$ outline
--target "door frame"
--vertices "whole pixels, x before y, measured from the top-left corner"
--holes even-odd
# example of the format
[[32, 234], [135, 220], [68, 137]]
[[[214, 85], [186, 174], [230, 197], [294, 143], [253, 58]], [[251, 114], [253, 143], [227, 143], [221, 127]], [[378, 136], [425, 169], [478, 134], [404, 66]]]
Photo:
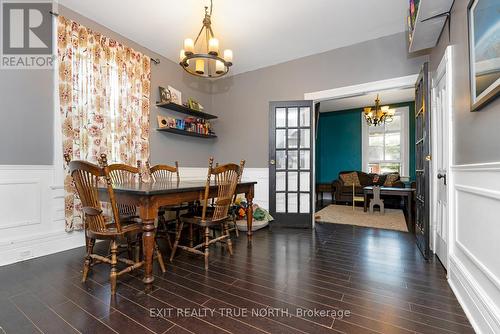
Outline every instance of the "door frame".
[[[452, 65], [453, 47], [451, 45], [446, 48], [443, 56], [436, 70], [431, 79], [431, 110], [436, 111], [436, 99], [435, 89], [440, 80], [444, 77], [446, 81], [447, 103], [447, 108], [443, 111], [447, 113], [448, 140], [445, 144], [448, 150], [448, 162], [446, 167], [447, 173], [447, 197], [446, 195], [447, 203], [448, 229], [446, 244], [447, 244], [447, 251], [446, 268], [450, 268], [449, 260], [450, 256], [451, 230], [454, 219], [454, 198], [453, 194], [454, 182], [454, 176], [451, 168], [453, 161], [453, 114], [452, 110], [453, 100], [453, 69]], [[431, 143], [433, 157], [431, 161], [431, 166], [430, 199], [431, 203], [430, 208], [430, 233], [431, 231], [430, 246], [431, 250], [435, 255], [436, 229], [436, 221], [435, 216], [437, 209], [437, 205], [436, 200], [437, 196], [438, 182], [442, 182], [437, 179], [437, 166], [433, 162], [439, 153], [437, 149], [437, 144], [434, 139]], [[435, 117], [437, 116], [435, 112], [431, 112], [431, 137], [436, 138], [437, 131]]]
[[[313, 106], [322, 101], [333, 99], [338, 99], [359, 96], [374, 92], [378, 92], [386, 90], [399, 89], [413, 88], [418, 77], [418, 73], [417, 74], [405, 76], [382, 80], [347, 86], [325, 90], [304, 93], [304, 100], [313, 100]], [[313, 139], [311, 151], [312, 155], [312, 170], [313, 180], [312, 195], [314, 208], [316, 204], [316, 144], [316, 132], [315, 134], [316, 126], [312, 126], [313, 135]], [[313, 214], [311, 223], [313, 230], [315, 227], [315, 214]]]

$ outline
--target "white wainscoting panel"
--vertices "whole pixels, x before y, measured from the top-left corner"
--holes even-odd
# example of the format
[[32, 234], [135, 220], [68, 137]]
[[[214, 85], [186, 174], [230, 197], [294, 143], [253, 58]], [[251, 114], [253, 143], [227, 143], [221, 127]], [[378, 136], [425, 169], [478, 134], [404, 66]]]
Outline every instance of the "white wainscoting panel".
[[[258, 205], [263, 208], [267, 210], [269, 209], [269, 176], [267, 168], [245, 168], [243, 173], [242, 180], [247, 181], [256, 181], [254, 198], [253, 203]], [[201, 167], [180, 167], [179, 173], [182, 180], [206, 180], [207, 174], [207, 168]]]
[[500, 162], [468, 165], [456, 165], [451, 168], [454, 178], [451, 190], [453, 195], [454, 209], [453, 216], [454, 220], [450, 222], [451, 226], [450, 243], [450, 261], [449, 280], [451, 285], [475, 329], [479, 333], [500, 333], [500, 178]]
[[84, 238], [81, 232], [66, 233], [64, 229], [64, 191], [62, 186], [54, 186], [54, 178], [55, 172], [53, 166], [0, 165], [0, 212], [2, 212], [0, 219], [0, 266], [73, 248], [84, 244]]

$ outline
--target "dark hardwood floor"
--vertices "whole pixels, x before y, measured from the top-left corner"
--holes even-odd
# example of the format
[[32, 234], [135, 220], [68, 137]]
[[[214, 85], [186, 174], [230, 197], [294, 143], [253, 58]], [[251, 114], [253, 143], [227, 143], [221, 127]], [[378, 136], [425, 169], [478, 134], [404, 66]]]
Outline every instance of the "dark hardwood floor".
[[[120, 277], [115, 298], [111, 298], [107, 266], [95, 266], [85, 284], [80, 283], [82, 264], [83, 248], [76, 249], [0, 268], [0, 333], [71, 333], [75, 332], [94, 333], [228, 333], [474, 333], [463, 311], [446, 281], [445, 273], [438, 261], [424, 262], [409, 233], [321, 223], [316, 230], [284, 229], [277, 228], [261, 230], [255, 234], [253, 247], [248, 249], [246, 237], [242, 235], [234, 242], [235, 254], [230, 258], [220, 246], [213, 247], [209, 271], [205, 273], [202, 258], [182, 253], [167, 268], [167, 273], [163, 274], [155, 268], [155, 289], [150, 295], [144, 294], [141, 273]], [[104, 242], [98, 245], [104, 251], [108, 248]], [[309, 314], [312, 310], [330, 314]], [[335, 311], [338, 318], [331, 317]]]

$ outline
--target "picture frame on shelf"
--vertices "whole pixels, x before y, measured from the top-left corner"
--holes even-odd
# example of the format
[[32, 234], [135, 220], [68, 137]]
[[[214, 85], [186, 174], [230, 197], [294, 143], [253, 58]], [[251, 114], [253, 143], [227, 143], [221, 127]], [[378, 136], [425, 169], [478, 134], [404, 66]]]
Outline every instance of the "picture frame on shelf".
[[500, 95], [500, 20], [498, 14], [500, 10], [500, 3], [496, 0], [470, 0], [468, 7], [469, 58], [470, 75], [471, 111], [478, 111], [493, 100]]
[[159, 89], [160, 99], [160, 103], [167, 103], [171, 102], [171, 93], [169, 89], [165, 88], [160, 86]]
[[170, 102], [180, 105], [182, 105], [182, 94], [180, 91], [169, 85], [168, 88], [168, 89], [170, 92], [171, 96], [171, 100]]
[[191, 109], [198, 111], [203, 111], [204, 108], [203, 107], [201, 104], [192, 98], [188, 98], [188, 107]]

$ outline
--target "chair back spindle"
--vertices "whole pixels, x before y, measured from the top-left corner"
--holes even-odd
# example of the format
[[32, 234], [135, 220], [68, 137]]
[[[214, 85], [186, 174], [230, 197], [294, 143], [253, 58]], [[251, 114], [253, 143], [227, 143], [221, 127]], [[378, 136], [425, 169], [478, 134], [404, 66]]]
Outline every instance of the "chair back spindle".
[[[122, 184], [128, 184], [133, 183], [140, 182], [140, 172], [139, 168], [124, 164], [112, 164], [108, 166], [109, 174], [111, 178], [113, 185]], [[127, 216], [134, 216], [137, 212], [137, 208], [133, 205], [126, 204], [117, 202], [117, 205], [120, 217]]]
[[163, 165], [156, 165], [150, 168], [150, 173], [154, 182], [180, 182], [179, 171], [178, 163], [179, 162], [175, 161], [175, 166]]
[[[83, 208], [82, 208], [85, 218], [85, 226], [89, 231], [99, 233], [104, 233], [108, 232], [108, 222], [104, 216], [98, 193], [99, 184], [101, 180], [105, 181], [109, 197], [115, 225], [117, 233], [121, 233], [121, 228], [118, 209], [116, 203], [114, 193], [112, 186], [112, 181], [108, 171], [107, 159], [105, 154], [102, 154], [100, 160], [101, 167], [85, 161], [75, 160], [68, 163], [70, 174], [73, 178], [76, 189]], [[70, 157], [65, 157], [67, 161]]]
[[206, 219], [207, 207], [210, 190], [212, 175], [214, 178], [217, 191], [216, 199], [214, 203], [214, 209], [212, 219], [214, 221], [225, 219], [228, 217], [228, 211], [233, 199], [240, 174], [241, 166], [230, 163], [213, 167], [213, 159], [212, 156], [209, 160], [208, 172], [204, 197], [204, 201], [201, 220], [203, 221]]

